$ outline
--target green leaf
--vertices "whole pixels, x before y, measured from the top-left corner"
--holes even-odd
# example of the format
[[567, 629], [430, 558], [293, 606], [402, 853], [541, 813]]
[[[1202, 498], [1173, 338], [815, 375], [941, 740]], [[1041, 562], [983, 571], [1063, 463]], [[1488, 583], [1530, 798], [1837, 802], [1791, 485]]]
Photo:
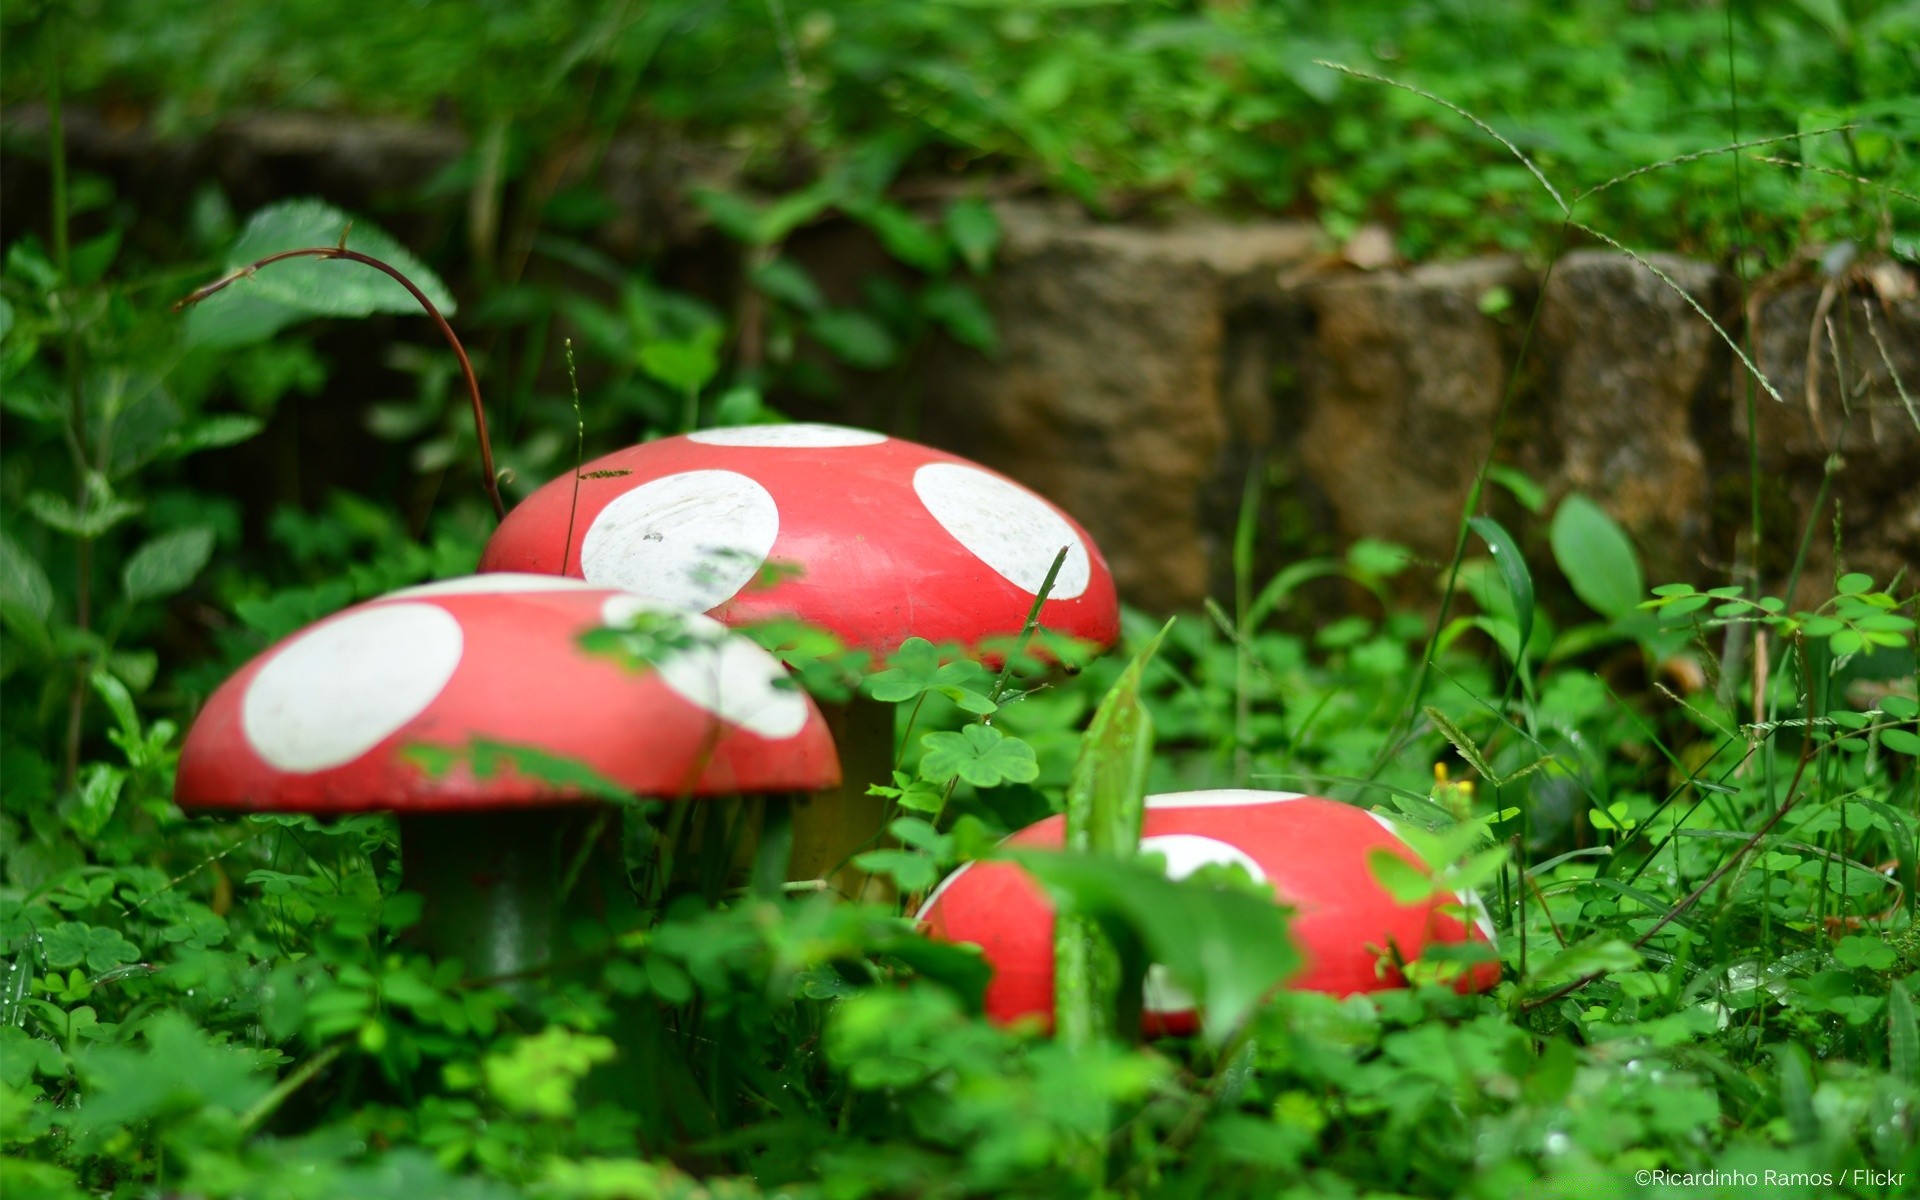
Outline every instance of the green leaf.
[[1481, 516], [1472, 518], [1469, 525], [1487, 543], [1501, 574], [1511, 600], [1518, 629], [1518, 654], [1523, 655], [1531, 637], [1534, 615], [1534, 587], [1525, 561], [1511, 535], [1494, 518]]
[[948, 207], [944, 221], [946, 233], [962, 260], [974, 274], [984, 274], [990, 266], [1002, 235], [1001, 226], [993, 209], [981, 200], [969, 198], [957, 201]]
[[51, 616], [54, 598], [51, 583], [40, 563], [24, 550], [5, 529], [0, 529], [0, 605], [16, 608], [43, 622]]
[[992, 788], [1008, 782], [1019, 783], [1031, 782], [1039, 776], [1038, 764], [1031, 746], [1016, 738], [1008, 737], [992, 726], [970, 724], [958, 732], [943, 731], [926, 734], [921, 740], [925, 751], [920, 768], [923, 776], [940, 783], [957, 777], [978, 788]]
[[1196, 995], [1201, 1006], [1203, 1034], [1217, 1046], [1273, 991], [1297, 970], [1302, 960], [1289, 933], [1286, 911], [1271, 900], [1242, 890], [1210, 887], [1197, 880], [1175, 882], [1141, 862], [1094, 855], [1059, 854], [1020, 850], [1009, 855], [1043, 884], [1062, 911], [1116, 922], [1136, 934], [1151, 961], [1164, 967], [1179, 984]]
[[917, 699], [925, 693], [934, 692], [944, 695], [965, 711], [980, 715], [992, 713], [997, 707], [984, 691], [975, 686], [986, 682], [987, 672], [978, 662], [964, 658], [942, 663], [937, 649], [926, 638], [908, 638], [890, 659], [888, 668], [869, 677], [864, 684], [865, 689], [874, 699], [889, 703], [897, 703]]
[[1519, 469], [1502, 465], [1488, 467], [1487, 477], [1507, 490], [1528, 513], [1537, 514], [1544, 510], [1547, 496], [1541, 486]]
[[1811, 1063], [1804, 1048], [1797, 1044], [1787, 1043], [1773, 1047], [1777, 1065], [1777, 1075], [1781, 1107], [1795, 1142], [1810, 1145], [1821, 1138], [1821, 1125], [1813, 1103], [1814, 1083]]
[[1438, 886], [1433, 875], [1388, 848], [1376, 846], [1367, 852], [1367, 865], [1372, 875], [1399, 905], [1412, 905], [1426, 901], [1434, 895]]
[[[397, 241], [374, 226], [318, 199], [298, 199], [273, 204], [254, 213], [226, 257], [227, 270], [238, 270], [271, 254], [291, 249], [340, 244], [344, 233], [347, 248], [384, 261], [412, 280], [446, 317], [456, 313], [454, 298], [436, 274]], [[381, 312], [407, 314], [421, 313], [420, 304], [394, 278], [363, 264], [336, 260], [294, 259], [273, 264], [230, 286], [227, 290], [302, 314], [358, 317]]]
[[226, 447], [243, 443], [258, 435], [264, 428], [264, 422], [258, 417], [236, 414], [222, 414], [205, 418], [174, 438], [167, 449], [171, 457], [182, 457], [199, 451]]
[[110, 820], [117, 807], [126, 779], [126, 772], [110, 764], [95, 762], [87, 765], [78, 778], [76, 790], [61, 809], [62, 816], [73, 830], [86, 838], [96, 837]]
[[652, 378], [680, 393], [697, 392], [718, 374], [719, 367], [718, 348], [724, 332], [717, 326], [705, 326], [692, 337], [682, 341], [655, 341], [643, 347], [638, 356], [639, 365]]
[[617, 1048], [610, 1038], [576, 1032], [560, 1026], [550, 1026], [538, 1034], [518, 1039], [506, 1050], [490, 1054], [482, 1061], [483, 1073], [490, 1093], [510, 1112], [559, 1120], [573, 1115], [576, 1110], [575, 1092], [578, 1082], [596, 1065], [613, 1059]]
[[1920, 756], [1920, 734], [1910, 730], [1889, 728], [1879, 732], [1880, 743], [1890, 751], [1913, 756]]
[[948, 241], [906, 209], [886, 202], [848, 206], [850, 214], [874, 231], [888, 252], [901, 262], [930, 274], [945, 272], [949, 264]]
[[1866, 935], [1850, 935], [1840, 939], [1833, 947], [1834, 960], [1845, 968], [1883, 971], [1893, 967], [1898, 959], [1894, 951], [1881, 937]]
[[130, 556], [122, 571], [123, 592], [130, 603], [137, 603], [166, 597], [185, 589], [209, 562], [214, 545], [215, 535], [212, 527], [198, 526], [163, 534], [148, 541]]
[[864, 852], [854, 857], [854, 863], [863, 870], [892, 878], [902, 893], [922, 892], [931, 887], [941, 874], [934, 859], [924, 853], [908, 850], [887, 848]]
[[104, 277], [120, 250], [123, 231], [117, 225], [96, 236], [72, 247], [70, 259], [70, 272], [74, 286], [91, 286]]
[[899, 348], [893, 335], [876, 319], [864, 312], [847, 309], [822, 311], [809, 324], [809, 332], [831, 352], [851, 365], [862, 369], [875, 370], [891, 365], [898, 357]]
[[933, 282], [921, 294], [920, 305], [923, 312], [944, 329], [957, 341], [991, 356], [999, 354], [999, 343], [993, 316], [977, 292], [966, 284], [957, 280], [948, 279]]
[[42, 938], [42, 951], [49, 966], [64, 969], [84, 964], [91, 972], [102, 972], [139, 958], [139, 948], [115, 929], [93, 926], [80, 922], [64, 922], [45, 932]]
[[1870, 575], [1858, 571], [1841, 575], [1835, 584], [1838, 594], [1845, 596], [1857, 595], [1870, 591], [1874, 582]]
[[1903, 981], [1896, 980], [1891, 983], [1888, 1008], [1889, 1070], [1894, 1078], [1910, 1086], [1920, 1082], [1920, 1029], [1916, 1023], [1915, 1009], [1910, 992]]
[[1595, 611], [1614, 619], [1625, 615], [1638, 605], [1645, 591], [1638, 557], [1626, 532], [1593, 501], [1576, 492], [1563, 499], [1550, 525], [1550, 541], [1556, 561], [1578, 597]]
[[141, 511], [139, 504], [117, 498], [106, 478], [91, 473], [88, 477], [88, 500], [84, 509], [76, 508], [70, 500], [44, 491], [33, 492], [26, 497], [25, 505], [29, 513], [53, 529], [81, 539], [94, 539]]
[[[1153, 718], [1140, 697], [1142, 675], [1174, 623], [1170, 619], [1127, 667], [1103, 697], [1080, 747], [1066, 795], [1064, 845], [1069, 850], [1121, 859], [1132, 858], [1138, 851], [1154, 737]], [[1063, 1045], [1083, 1048], [1111, 1037], [1131, 1014], [1131, 1006], [1122, 1000], [1131, 993], [1117, 950], [1092, 918], [1064, 913], [1055, 929], [1055, 1025]]]
[[817, 312], [826, 307], [825, 297], [805, 270], [788, 258], [780, 258], [764, 264], [754, 272], [753, 283], [766, 295], [807, 313]]

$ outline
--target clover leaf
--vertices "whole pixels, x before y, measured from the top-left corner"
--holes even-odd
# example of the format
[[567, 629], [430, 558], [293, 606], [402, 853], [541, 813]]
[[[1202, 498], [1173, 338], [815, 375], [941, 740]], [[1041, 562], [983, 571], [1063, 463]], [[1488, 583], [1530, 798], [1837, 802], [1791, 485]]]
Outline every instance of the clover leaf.
[[1008, 737], [993, 727], [974, 723], [957, 732], [944, 731], [926, 734], [921, 740], [926, 752], [920, 765], [923, 777], [943, 783], [957, 777], [978, 788], [991, 788], [1007, 782], [1019, 783], [1030, 782], [1038, 777], [1039, 770], [1032, 747], [1017, 738]]
[[890, 659], [888, 668], [873, 675], [867, 682], [868, 693], [876, 700], [893, 703], [916, 699], [929, 692], [936, 692], [945, 696], [966, 712], [980, 715], [990, 714], [998, 707], [982, 687], [973, 686], [985, 682], [988, 673], [978, 662], [963, 658], [943, 663], [935, 646], [924, 638], [910, 638]]

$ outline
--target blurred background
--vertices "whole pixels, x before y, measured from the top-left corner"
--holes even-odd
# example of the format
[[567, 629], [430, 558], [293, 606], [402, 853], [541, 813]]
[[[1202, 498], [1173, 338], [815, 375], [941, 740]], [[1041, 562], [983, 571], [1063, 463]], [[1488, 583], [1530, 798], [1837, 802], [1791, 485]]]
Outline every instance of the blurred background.
[[[278, 237], [331, 242], [351, 215], [357, 247], [384, 231], [442, 280], [480, 371], [509, 502], [587, 455], [678, 428], [690, 399], [707, 425], [794, 416], [861, 423], [935, 442], [1015, 474], [1076, 513], [1102, 541], [1130, 603], [1183, 611], [1234, 588], [1236, 530], [1243, 573], [1378, 541], [1418, 564], [1445, 561], [1475, 469], [1493, 448], [1488, 506], [1543, 555], [1547, 535], [1524, 520], [1578, 491], [1633, 536], [1656, 579], [1784, 578], [1803, 554], [1825, 579], [1836, 540], [1798, 538], [1807, 513], [1836, 496], [1840, 556], [1881, 576], [1920, 559], [1915, 256], [1920, 253], [1920, 7], [1892, 2], [1627, 3], [1087, 3], [542, 0], [435, 2], [76, 0], [7, 5], [4, 94], [7, 511], [43, 517], [13, 534], [71, 606], [81, 525], [94, 579], [111, 579], [143, 537], [212, 530], [217, 574], [186, 601], [131, 614], [135, 634], [195, 652], [231, 633], [225, 612], [276, 597], [270, 633], [410, 576], [467, 565], [487, 527], [470, 422], [452, 357], [410, 307], [330, 299], [350, 266], [294, 265], [272, 295], [175, 316], [170, 302]], [[74, 404], [94, 466], [75, 474]]]

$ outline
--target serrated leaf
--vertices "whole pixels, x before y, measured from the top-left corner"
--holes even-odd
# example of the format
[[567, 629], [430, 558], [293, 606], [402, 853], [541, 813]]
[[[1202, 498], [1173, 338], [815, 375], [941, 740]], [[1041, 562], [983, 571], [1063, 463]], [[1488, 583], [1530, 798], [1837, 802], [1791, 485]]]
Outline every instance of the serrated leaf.
[[209, 562], [214, 544], [214, 532], [210, 527], [197, 526], [163, 534], [146, 542], [127, 560], [122, 573], [123, 592], [129, 602], [136, 603], [167, 597], [185, 589]]
[[[227, 270], [237, 270], [271, 254], [289, 249], [337, 245], [345, 234], [347, 248], [383, 260], [411, 279], [446, 317], [456, 312], [454, 299], [439, 277], [400, 243], [376, 227], [318, 199], [297, 199], [274, 204], [255, 212], [226, 256]], [[410, 314], [421, 312], [420, 304], [394, 278], [363, 264], [335, 260], [296, 259], [275, 263], [226, 289], [307, 315], [364, 316], [379, 312]]]
[[260, 418], [239, 414], [221, 414], [203, 419], [176, 437], [168, 448], [173, 457], [181, 457], [204, 450], [233, 446], [252, 439], [264, 429], [264, 423]]
[[139, 504], [118, 498], [101, 476], [90, 476], [89, 500], [84, 511], [65, 498], [42, 490], [27, 495], [25, 506], [32, 515], [51, 528], [77, 538], [90, 539], [97, 538], [115, 526], [140, 512]]
[[1550, 526], [1550, 541], [1557, 564], [1580, 599], [1598, 613], [1613, 619], [1634, 611], [1645, 591], [1638, 557], [1626, 532], [1592, 500], [1576, 492], [1563, 499]]

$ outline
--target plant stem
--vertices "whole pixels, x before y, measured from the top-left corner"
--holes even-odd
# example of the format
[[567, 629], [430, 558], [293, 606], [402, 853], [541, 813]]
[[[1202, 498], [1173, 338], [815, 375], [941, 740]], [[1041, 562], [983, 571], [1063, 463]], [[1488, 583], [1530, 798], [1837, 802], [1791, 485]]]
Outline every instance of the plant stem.
[[175, 304], [174, 311], [178, 312], [219, 292], [241, 279], [250, 277], [263, 267], [285, 260], [302, 257], [345, 260], [376, 268], [391, 277], [407, 290], [433, 320], [458, 359], [469, 394], [483, 471], [483, 484], [497, 517], [503, 519], [506, 511], [500, 493], [479, 383], [466, 351], [450, 325], [430, 298], [402, 272], [383, 260], [345, 248], [346, 231], [342, 233], [341, 244], [331, 247], [306, 247], [279, 252], [260, 259], [194, 291]]
[[327, 1046], [309, 1058], [285, 1077], [268, 1093], [240, 1116], [239, 1125], [242, 1133], [250, 1133], [277, 1110], [283, 1103], [340, 1057], [349, 1044], [346, 1038]]

